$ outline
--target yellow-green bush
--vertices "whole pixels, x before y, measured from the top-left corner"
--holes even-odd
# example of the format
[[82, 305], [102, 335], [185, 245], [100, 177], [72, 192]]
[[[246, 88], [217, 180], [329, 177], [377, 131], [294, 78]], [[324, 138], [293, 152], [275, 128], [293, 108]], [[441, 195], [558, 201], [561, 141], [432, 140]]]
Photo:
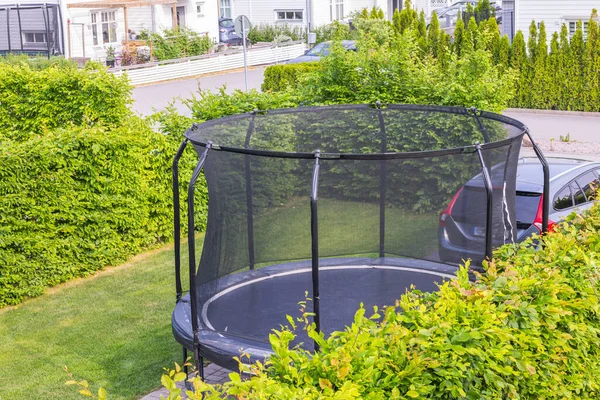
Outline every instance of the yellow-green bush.
[[275, 65], [267, 67], [264, 74], [264, 80], [261, 87], [262, 91], [269, 91], [274, 92], [290, 90], [294, 90], [298, 85], [300, 77], [309, 72], [317, 70], [322, 66], [317, 62], [309, 62], [307, 63], [301, 63], [289, 64]]
[[[598, 294], [600, 287], [600, 203], [581, 216], [571, 215], [558, 231], [540, 239], [537, 247], [532, 240], [518, 245], [507, 245], [495, 252], [494, 262], [476, 282], [469, 282], [467, 268], [462, 268], [457, 279], [440, 285], [439, 292], [430, 294], [413, 291], [404, 295], [394, 306], [371, 312], [359, 308], [352, 326], [325, 339], [311, 331], [310, 335], [319, 341], [321, 351], [315, 354], [289, 347], [294, 335], [293, 328], [285, 328], [269, 335], [274, 354], [265, 365], [257, 364], [249, 368], [255, 376], [243, 382], [238, 374], [230, 374], [231, 382], [214, 386], [194, 380], [197, 393], [187, 392], [191, 399], [219, 399], [229, 396], [248, 399], [571, 399], [597, 399], [600, 395], [600, 304]], [[185, 379], [174, 371], [161, 380], [175, 399], [181, 391], [172, 382]]]
[[104, 69], [93, 71], [61, 67], [57, 65], [40, 70], [36, 70], [24, 64], [0, 64], [0, 138], [8, 138], [22, 140], [42, 134], [44, 131], [67, 126], [92, 126], [96, 125], [119, 126], [130, 114], [128, 107], [131, 102], [131, 89], [126, 77], [117, 77], [109, 73]]

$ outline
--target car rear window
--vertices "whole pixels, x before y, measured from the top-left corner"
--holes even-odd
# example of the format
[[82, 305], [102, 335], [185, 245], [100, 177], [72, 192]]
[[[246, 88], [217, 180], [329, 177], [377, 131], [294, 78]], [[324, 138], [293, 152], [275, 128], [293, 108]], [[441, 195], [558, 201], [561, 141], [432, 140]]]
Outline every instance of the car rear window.
[[531, 225], [535, 219], [541, 198], [541, 194], [537, 193], [521, 192], [517, 192], [516, 199], [516, 219], [518, 224], [527, 224]]

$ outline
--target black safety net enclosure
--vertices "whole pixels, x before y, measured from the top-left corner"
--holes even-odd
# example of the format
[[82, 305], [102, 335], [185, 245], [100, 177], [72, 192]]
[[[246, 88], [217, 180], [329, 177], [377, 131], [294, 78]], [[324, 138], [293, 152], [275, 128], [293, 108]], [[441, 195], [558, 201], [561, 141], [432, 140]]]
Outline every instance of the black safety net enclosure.
[[60, 3], [41, 3], [37, 4], [31, 3], [0, 4], [0, 55], [13, 54], [43, 55], [49, 57], [53, 55], [64, 55], [64, 38], [62, 18]]
[[[286, 315], [299, 316], [299, 302], [305, 299], [317, 329], [326, 335], [350, 325], [361, 302], [367, 307], [391, 305], [412, 286], [423, 291], [437, 291], [437, 284], [453, 277], [460, 263], [470, 258], [472, 268], [481, 268], [482, 261], [492, 257], [492, 249], [515, 240], [517, 225], [515, 218], [515, 192], [516, 172], [522, 139], [528, 130], [522, 123], [504, 116], [463, 108], [397, 105], [347, 105], [259, 111], [205, 122], [189, 129], [174, 163], [177, 304], [172, 318], [174, 337], [187, 348], [194, 351], [196, 360], [205, 357], [225, 367], [236, 368], [234, 357], [246, 352], [252, 361], [270, 356], [268, 333], [286, 323]], [[203, 172], [208, 186], [208, 221], [202, 247], [189, 234], [190, 292], [184, 295], [180, 276], [179, 203], [178, 160], [187, 144], [193, 145], [199, 160], [187, 192], [189, 233], [194, 231], [194, 186]], [[314, 344], [300, 328], [294, 344], [313, 350]]]

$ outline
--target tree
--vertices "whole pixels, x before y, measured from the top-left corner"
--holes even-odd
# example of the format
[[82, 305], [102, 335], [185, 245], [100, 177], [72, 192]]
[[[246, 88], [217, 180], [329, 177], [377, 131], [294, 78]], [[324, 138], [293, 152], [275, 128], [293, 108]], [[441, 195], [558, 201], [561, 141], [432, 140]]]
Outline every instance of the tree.
[[454, 31], [454, 52], [457, 56], [461, 57], [461, 50], [463, 45], [464, 37], [464, 28], [465, 28], [464, 24], [463, 19], [459, 17]]
[[535, 108], [545, 108], [548, 102], [547, 99], [548, 91], [547, 82], [548, 82], [546, 61], [548, 52], [547, 45], [547, 37], [545, 28], [545, 24], [542, 20], [539, 27], [538, 40], [535, 52], [535, 57], [532, 71], [531, 82], [531, 103], [530, 107]]
[[537, 25], [535, 21], [532, 21], [530, 25], [529, 32], [529, 36], [527, 44], [527, 48], [529, 56], [530, 65], [534, 65], [538, 46], [537, 39]]
[[524, 104], [524, 100], [525, 92], [531, 90], [526, 83], [526, 77], [525, 72], [528, 61], [524, 37], [522, 32], [518, 31], [513, 40], [510, 57], [510, 66], [515, 70], [519, 72], [519, 79], [516, 86], [516, 94], [511, 105], [518, 108]]
[[507, 35], [501, 37], [499, 46], [498, 55], [498, 61], [497, 61], [499, 65], [503, 66], [505, 69], [509, 67], [510, 59], [510, 41]]
[[559, 34], [555, 31], [552, 36], [550, 47], [550, 52], [547, 59], [547, 69], [548, 73], [547, 90], [548, 95], [547, 99], [548, 103], [546, 108], [551, 109], [555, 109], [559, 108], [560, 101], [560, 97], [562, 82], [560, 79], [562, 73], [559, 60], [560, 54], [560, 47]]
[[465, 56], [464, 55], [475, 50], [477, 43], [479, 39], [479, 32], [477, 23], [474, 17], [471, 17], [467, 28], [464, 35], [464, 39], [462, 43], [461, 50], [461, 55]]
[[480, 0], [475, 7], [474, 12], [476, 20], [479, 24], [479, 22], [488, 20], [493, 15], [490, 2], [489, 0]]
[[428, 32], [428, 36], [429, 52], [436, 58], [438, 58], [440, 54], [441, 38], [441, 34], [444, 34], [440, 30], [440, 26], [437, 14], [435, 11], [432, 14], [431, 20]]

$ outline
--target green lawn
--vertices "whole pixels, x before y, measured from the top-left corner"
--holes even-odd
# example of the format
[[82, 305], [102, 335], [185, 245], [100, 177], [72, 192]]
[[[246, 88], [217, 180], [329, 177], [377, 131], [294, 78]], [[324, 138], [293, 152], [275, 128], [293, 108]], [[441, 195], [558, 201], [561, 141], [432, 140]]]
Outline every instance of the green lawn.
[[135, 258], [128, 264], [101, 272], [96, 276], [71, 282], [50, 290], [45, 295], [25, 302], [17, 307], [0, 310], [0, 399], [58, 399], [81, 398], [72, 387], [63, 385], [67, 378], [62, 368], [67, 365], [76, 378], [87, 379], [94, 388], [105, 387], [111, 399], [134, 399], [160, 386], [161, 369], [181, 359], [181, 348], [175, 341], [171, 333], [170, 317], [175, 301], [173, 257], [172, 245]]
[[[172, 245], [137, 257], [125, 265], [100, 272], [97, 276], [77, 280], [50, 290], [44, 295], [26, 302], [17, 307], [0, 310], [0, 400], [28, 399], [80, 398], [75, 389], [64, 385], [67, 377], [62, 368], [67, 365], [77, 379], [87, 379], [95, 389], [104, 386], [112, 399], [134, 399], [159, 387], [162, 368], [181, 360], [181, 348], [172, 337], [170, 318], [175, 301]], [[319, 206], [321, 256], [367, 254], [375, 256], [378, 250], [379, 208], [377, 204], [323, 200]], [[298, 199], [256, 219], [256, 245], [263, 259], [277, 260], [310, 257], [310, 211], [307, 199]], [[387, 236], [390, 247], [414, 256], [425, 256], [436, 240], [437, 215], [414, 215], [406, 211], [387, 209]], [[182, 247], [183, 265], [187, 265], [187, 247]], [[183, 276], [187, 277], [187, 268], [183, 268]], [[201, 245], [201, 235], [196, 242]]]

